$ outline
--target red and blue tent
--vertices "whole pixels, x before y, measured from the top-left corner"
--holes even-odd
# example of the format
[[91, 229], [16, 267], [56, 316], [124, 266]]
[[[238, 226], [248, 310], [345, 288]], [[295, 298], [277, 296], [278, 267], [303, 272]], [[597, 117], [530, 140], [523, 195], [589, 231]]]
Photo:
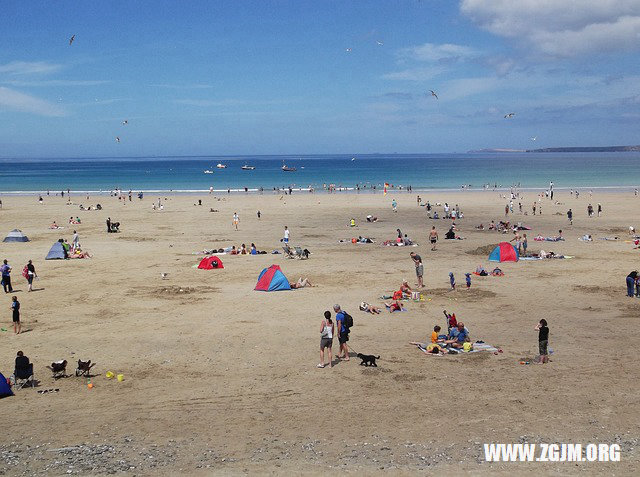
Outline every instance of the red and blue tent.
[[13, 396], [13, 393], [6, 378], [0, 373], [0, 398], [9, 396]]
[[268, 268], [263, 269], [259, 276], [257, 284], [254, 290], [261, 291], [272, 291], [291, 290], [291, 288], [288, 280], [278, 265], [273, 265]]
[[494, 248], [494, 249], [489, 256], [489, 261], [498, 262], [517, 262], [519, 259], [519, 254], [517, 250], [513, 245], [508, 242], [501, 242], [498, 246]]

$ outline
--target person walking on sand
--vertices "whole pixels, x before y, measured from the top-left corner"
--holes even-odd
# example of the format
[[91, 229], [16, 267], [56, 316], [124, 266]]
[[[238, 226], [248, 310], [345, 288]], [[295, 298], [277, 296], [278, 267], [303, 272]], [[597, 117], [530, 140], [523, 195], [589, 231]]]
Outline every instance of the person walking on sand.
[[257, 217], [260, 221], [261, 217], [261, 213], [259, 209], [257, 212]]
[[601, 203], [598, 203], [597, 206], [597, 216], [600, 217], [601, 217], [602, 210], [602, 206]]
[[539, 344], [539, 358], [538, 363], [541, 364], [548, 363], [548, 343], [549, 329], [547, 325], [547, 321], [545, 319], [541, 319], [537, 326], [535, 327], [535, 331], [539, 332], [538, 340]]
[[429, 238], [431, 245], [432, 245], [431, 250], [434, 251], [436, 250], [436, 246], [438, 239], [438, 233], [435, 226], [432, 226], [432, 230], [430, 231]]
[[391, 203], [393, 212], [396, 212], [397, 214], [397, 203], [395, 199], [396, 198], [394, 198]]
[[287, 226], [285, 226], [284, 229], [284, 233], [283, 242], [286, 244], [290, 243], [289, 242], [290, 232]]
[[567, 212], [567, 217], [570, 224], [571, 226], [572, 224], [573, 213], [571, 207]]
[[233, 217], [233, 225], [235, 226], [235, 230], [238, 230], [239, 217], [237, 213], [238, 212], [234, 212]]
[[11, 306], [12, 314], [14, 329], [14, 334], [21, 334], [20, 309], [20, 304], [16, 296], [13, 296]]
[[34, 265], [32, 264], [32, 260], [29, 260], [28, 263], [25, 268], [26, 268], [26, 276], [28, 283], [28, 292], [29, 292], [33, 291], [32, 287], [33, 281], [37, 276], [37, 274]]
[[339, 342], [339, 353], [337, 358], [346, 361], [350, 360], [348, 351], [348, 347], [347, 343], [349, 339], [349, 329], [346, 325], [346, 318], [345, 314], [341, 309], [340, 305], [337, 304], [333, 306], [335, 314], [336, 326], [338, 332]]
[[321, 335], [320, 350], [320, 363], [316, 366], [320, 369], [325, 367], [324, 353], [325, 347], [328, 351], [329, 362], [327, 366], [332, 367], [332, 348], [334, 329], [334, 325], [331, 319], [331, 311], [325, 311], [323, 321], [322, 319], [320, 330]]
[[2, 283], [5, 293], [10, 293], [14, 291], [12, 287], [10, 274], [12, 269], [5, 258], [3, 264], [0, 268], [2, 279]]
[[76, 230], [73, 231], [72, 245], [74, 250], [79, 248], [79, 238], [78, 234]]
[[410, 256], [414, 262], [414, 263], [416, 270], [416, 275], [418, 280], [418, 284], [416, 285], [420, 288], [424, 288], [423, 279], [423, 265], [420, 256], [414, 252], [410, 252]]

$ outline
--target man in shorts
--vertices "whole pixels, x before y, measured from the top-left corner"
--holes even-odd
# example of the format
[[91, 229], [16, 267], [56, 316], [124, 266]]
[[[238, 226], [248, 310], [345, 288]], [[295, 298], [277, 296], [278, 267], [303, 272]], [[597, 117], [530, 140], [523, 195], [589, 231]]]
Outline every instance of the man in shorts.
[[417, 287], [418, 285], [419, 289], [424, 287], [423, 280], [423, 265], [421, 259], [421, 257], [414, 252], [411, 252], [410, 255], [413, 261], [416, 268], [416, 273], [418, 281]]
[[345, 323], [345, 314], [341, 309], [340, 305], [336, 304], [333, 308], [334, 308], [336, 324], [336, 328], [338, 332], [339, 344], [339, 352], [337, 358], [342, 359], [345, 361], [349, 361], [348, 347], [347, 343], [349, 339], [349, 329]]
[[434, 251], [436, 250], [436, 245], [438, 238], [438, 234], [435, 226], [432, 226], [432, 229], [429, 236], [430, 242], [432, 246], [431, 250]]

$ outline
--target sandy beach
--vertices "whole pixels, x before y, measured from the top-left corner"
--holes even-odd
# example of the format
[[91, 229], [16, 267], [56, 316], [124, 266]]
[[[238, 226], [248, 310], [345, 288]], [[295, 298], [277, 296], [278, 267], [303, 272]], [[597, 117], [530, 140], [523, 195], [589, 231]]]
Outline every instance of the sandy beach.
[[[639, 199], [632, 192], [584, 191], [577, 200], [564, 190], [542, 203], [542, 215], [530, 215], [535, 192], [526, 190], [522, 201], [526, 216], [516, 212], [507, 219], [528, 225], [529, 251], [551, 250], [574, 258], [500, 264], [505, 277], [472, 277], [471, 290], [464, 290], [464, 273], [495, 266], [487, 261], [489, 247], [513, 236], [474, 228], [504, 219], [505, 200], [496, 191], [419, 193], [424, 201], [459, 204], [465, 219], [457, 221], [462, 240], [443, 240], [450, 220], [428, 220], [414, 193], [254, 194], [167, 196], [162, 211], [152, 210], [153, 196], [123, 203], [112, 197], [72, 197], [73, 206], [60, 197], [45, 197], [41, 206], [35, 197], [2, 197], [1, 234], [18, 227], [31, 242], [0, 244], [2, 255], [12, 265], [15, 293], [22, 305], [23, 334], [13, 335], [9, 293], [3, 299], [0, 370], [8, 378], [18, 349], [34, 362], [37, 386], [0, 401], [4, 430], [0, 445], [0, 475], [128, 473], [138, 475], [320, 474], [338, 470], [358, 475], [463, 472], [511, 475], [632, 473], [638, 465], [640, 371], [635, 350], [639, 299], [625, 297], [625, 276], [639, 264], [627, 231], [636, 222]], [[620, 443], [623, 457], [618, 463], [485, 463], [482, 444], [491, 443]], [[337, 302], [355, 318], [349, 343], [354, 351], [380, 356], [377, 369], [360, 366], [357, 358], [318, 370], [321, 318]], [[455, 312], [470, 330], [472, 340], [483, 340], [504, 352], [430, 357], [408, 342], [426, 340], [435, 325], [444, 326], [443, 309]], [[198, 270], [199, 250], [255, 243], [259, 250], [280, 250], [284, 225], [291, 229], [291, 243], [312, 251], [308, 261], [276, 255], [222, 255], [224, 270]], [[357, 310], [360, 302], [382, 305], [380, 296], [397, 290], [404, 278], [416, 283], [410, 251], [419, 252], [424, 262], [424, 302], [406, 301], [407, 312], [372, 315]], [[315, 287], [271, 293], [253, 291], [261, 269], [277, 263], [291, 282], [307, 276]], [[71, 241], [74, 227], [93, 259], [44, 261], [52, 244], [61, 237]], [[46, 365], [65, 358], [71, 375], [79, 358], [95, 361], [93, 388], [74, 376], [54, 381]], [[536, 324], [543, 317], [549, 322], [551, 363], [520, 365], [538, 354]], [[397, 227], [420, 244], [416, 247], [384, 247], [380, 242], [395, 238]], [[30, 294], [20, 270], [31, 258], [39, 275]], [[431, 251], [427, 236], [433, 224], [441, 235], [436, 252]], [[603, 217], [587, 218], [587, 203], [602, 203]], [[562, 228], [564, 242], [534, 242], [534, 235], [554, 236]], [[121, 222], [120, 233], [106, 234], [106, 218]], [[373, 238], [374, 244], [339, 243], [360, 235]], [[454, 272], [459, 290], [449, 291], [448, 272]], [[81, 211], [77, 206], [99, 203], [103, 211]], [[105, 378], [106, 371], [124, 374], [124, 382]], [[239, 231], [231, 226], [234, 211], [240, 216]], [[81, 217], [81, 225], [66, 224], [70, 216]], [[575, 213], [572, 227], [565, 216], [569, 207]], [[583, 234], [593, 234], [594, 242], [578, 241]], [[380, 218], [377, 223], [366, 223], [368, 213]], [[393, 197], [399, 202], [397, 214], [390, 208]], [[57, 393], [37, 394], [43, 389], [60, 389]], [[49, 230], [52, 220], [65, 229]], [[598, 240], [618, 235], [619, 241]], [[358, 227], [347, 226], [353, 216]]]

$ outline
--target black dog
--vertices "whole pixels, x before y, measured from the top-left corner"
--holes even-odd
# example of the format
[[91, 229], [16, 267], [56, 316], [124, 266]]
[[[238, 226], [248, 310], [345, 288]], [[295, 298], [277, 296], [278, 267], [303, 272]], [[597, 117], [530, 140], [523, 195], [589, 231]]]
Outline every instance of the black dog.
[[380, 359], [380, 356], [369, 355], [365, 355], [361, 353], [357, 353], [357, 357], [362, 360], [360, 364], [360, 365], [377, 367], [376, 360], [376, 359]]

